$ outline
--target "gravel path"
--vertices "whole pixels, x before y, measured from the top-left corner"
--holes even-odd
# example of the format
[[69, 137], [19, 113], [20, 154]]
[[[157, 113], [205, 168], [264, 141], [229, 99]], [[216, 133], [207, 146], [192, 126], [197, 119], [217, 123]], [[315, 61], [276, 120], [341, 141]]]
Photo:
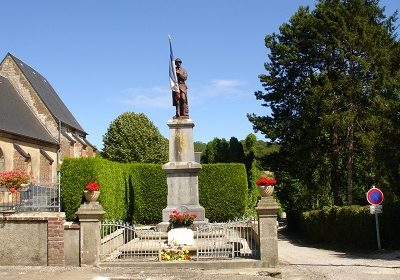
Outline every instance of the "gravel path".
[[[10, 266], [0, 267], [0, 280], [140, 280], [177, 280], [181, 279], [202, 280], [212, 279], [217, 280], [238, 280], [247, 279], [251, 280], [272, 279], [311, 280], [323, 279], [332, 280], [367, 280], [371, 279], [378, 280], [382, 279], [387, 280], [400, 279], [400, 251], [383, 252], [368, 254], [352, 254], [331, 250], [325, 250], [307, 246], [292, 238], [288, 239], [285, 235], [280, 235], [279, 245], [280, 267], [276, 269], [262, 269], [258, 268], [238, 269], [222, 269], [216, 270], [164, 268], [157, 267], [151, 268], [107, 267], [109, 268], [83, 267], [16, 267]], [[281, 274], [274, 275], [277, 271]]]

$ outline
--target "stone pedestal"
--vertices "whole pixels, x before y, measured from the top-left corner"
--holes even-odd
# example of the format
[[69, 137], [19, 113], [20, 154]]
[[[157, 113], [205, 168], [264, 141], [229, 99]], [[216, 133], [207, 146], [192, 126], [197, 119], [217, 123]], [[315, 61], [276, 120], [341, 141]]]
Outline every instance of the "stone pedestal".
[[99, 263], [100, 248], [101, 238], [100, 230], [101, 220], [105, 212], [99, 202], [86, 202], [82, 204], [76, 213], [79, 219], [80, 225], [80, 265], [82, 266], [95, 265]]
[[158, 225], [162, 229], [168, 228], [169, 215], [175, 210], [185, 213], [193, 213], [197, 215], [195, 222], [197, 224], [208, 221], [205, 217], [205, 209], [199, 204], [198, 181], [198, 174], [201, 169], [201, 165], [195, 161], [193, 138], [193, 130], [194, 124], [192, 119], [174, 119], [168, 121], [167, 124], [169, 127], [169, 162], [163, 165], [163, 168], [167, 174], [168, 195], [167, 200], [167, 207], [162, 211], [163, 222]]
[[278, 266], [278, 246], [277, 223], [277, 214], [278, 206], [275, 200], [272, 196], [267, 197], [262, 197], [257, 206], [256, 209], [258, 215], [260, 250], [260, 259], [264, 262], [265, 266], [270, 267], [274, 267]]

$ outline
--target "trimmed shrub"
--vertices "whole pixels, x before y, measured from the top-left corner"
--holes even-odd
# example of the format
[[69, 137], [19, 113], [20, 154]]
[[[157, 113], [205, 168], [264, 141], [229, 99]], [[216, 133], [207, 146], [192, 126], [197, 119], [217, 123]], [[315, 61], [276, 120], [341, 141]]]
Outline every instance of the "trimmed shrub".
[[199, 174], [199, 191], [200, 203], [205, 209], [206, 213], [205, 213], [210, 222], [222, 222], [232, 220], [243, 216], [247, 206], [247, 196], [248, 192], [245, 166], [243, 164], [230, 163], [226, 164], [203, 164], [202, 169]]
[[95, 160], [91, 158], [78, 158], [74, 159], [66, 158], [61, 166], [61, 203], [62, 207], [65, 211], [67, 220], [75, 220], [76, 218], [75, 212], [76, 212], [83, 201], [84, 186], [89, 182], [96, 179], [93, 161]]
[[[363, 206], [353, 205], [351, 206], [345, 206], [341, 207], [335, 206], [327, 208], [305, 212], [300, 216], [300, 231], [309, 241], [321, 243], [334, 243], [341, 246], [348, 246], [359, 249], [376, 249], [377, 247], [375, 224], [374, 215], [370, 214], [369, 206]], [[381, 242], [383, 248], [400, 248], [400, 243], [398, 239], [398, 234], [400, 227], [400, 223], [397, 214], [400, 210], [400, 204], [395, 204], [384, 206], [383, 214], [379, 214]]]
[[93, 180], [97, 180], [100, 186], [101, 195], [99, 200], [106, 212], [105, 218], [110, 218], [118, 220], [125, 220], [127, 217], [127, 206], [129, 202], [126, 196], [125, 183], [124, 164], [113, 162], [99, 158], [84, 158], [68, 159], [68, 158], [63, 161], [61, 168], [61, 197], [62, 207], [66, 213], [67, 220], [75, 220], [77, 211], [80, 205], [84, 201], [83, 196], [86, 184]]
[[[162, 221], [162, 211], [167, 205], [167, 176], [160, 164], [123, 163], [113, 162], [99, 158], [80, 158], [76, 159], [65, 159], [61, 168], [61, 193], [62, 205], [68, 220], [76, 220], [76, 212], [83, 201], [84, 185], [93, 180], [98, 180], [100, 187], [100, 202], [106, 212], [104, 218], [108, 219], [128, 221], [133, 223], [154, 224]], [[244, 164], [204, 164], [199, 174], [199, 194], [200, 204], [205, 208], [206, 216], [211, 222], [221, 222], [231, 220], [243, 216], [247, 207], [247, 179]]]
[[400, 201], [387, 205], [383, 205], [383, 213], [379, 215], [379, 223], [380, 227], [381, 243], [382, 247], [388, 249], [400, 249], [400, 240], [399, 236], [400, 230], [400, 220], [398, 216], [400, 212]]
[[133, 213], [133, 223], [139, 223], [148, 224], [157, 223], [162, 221], [162, 211], [167, 205], [167, 179], [165, 171], [161, 167], [160, 165], [152, 164], [130, 164], [130, 185], [132, 186], [134, 202]]

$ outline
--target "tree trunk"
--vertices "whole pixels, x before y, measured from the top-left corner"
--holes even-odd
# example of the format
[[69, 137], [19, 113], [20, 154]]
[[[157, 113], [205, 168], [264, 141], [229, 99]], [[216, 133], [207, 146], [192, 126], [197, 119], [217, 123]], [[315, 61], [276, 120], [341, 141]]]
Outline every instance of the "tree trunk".
[[348, 127], [347, 130], [347, 143], [348, 155], [346, 167], [347, 167], [347, 204], [352, 206], [353, 202], [353, 166], [354, 146], [354, 126], [352, 122]]
[[336, 131], [331, 132], [331, 156], [330, 154], [331, 166], [330, 172], [331, 174], [331, 188], [333, 193], [334, 203], [336, 205], [342, 205], [341, 192], [341, 177], [339, 163], [339, 152], [338, 135]]

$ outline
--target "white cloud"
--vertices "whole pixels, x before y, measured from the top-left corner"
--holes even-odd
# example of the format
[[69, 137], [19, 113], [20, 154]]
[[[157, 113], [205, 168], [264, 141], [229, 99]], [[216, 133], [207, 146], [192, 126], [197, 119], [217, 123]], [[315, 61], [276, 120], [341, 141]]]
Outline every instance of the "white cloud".
[[[241, 87], [247, 84], [239, 80], [218, 79], [216, 80], [212, 80], [200, 86], [194, 86], [188, 85], [189, 104], [202, 104], [208, 101], [211, 97], [214, 98], [217, 96], [222, 97], [234, 98], [239, 98], [244, 96], [248, 96], [248, 92]], [[150, 88], [130, 88], [123, 90], [123, 96], [121, 103], [132, 105], [141, 108], [170, 108], [172, 104], [171, 90], [167, 87], [154, 86]]]
[[231, 90], [236, 88], [244, 84], [244, 83], [238, 80], [229, 80], [221, 79], [219, 80], [214, 80], [210, 82], [211, 85], [217, 87], [218, 89], [225, 90]]
[[163, 88], [158, 86], [155, 86], [151, 88], [128, 88], [123, 91], [124, 97], [121, 102], [125, 104], [134, 105], [139, 107], [162, 108], [166, 108], [171, 106], [171, 93], [167, 88]]
[[246, 96], [248, 96], [248, 92], [242, 87], [247, 84], [242, 81], [238, 80], [219, 79], [213, 80], [204, 85], [197, 87], [192, 87], [193, 95], [192, 100], [197, 103], [203, 103], [207, 101], [211, 98], [231, 98], [229, 99], [236, 98], [240, 98]]

